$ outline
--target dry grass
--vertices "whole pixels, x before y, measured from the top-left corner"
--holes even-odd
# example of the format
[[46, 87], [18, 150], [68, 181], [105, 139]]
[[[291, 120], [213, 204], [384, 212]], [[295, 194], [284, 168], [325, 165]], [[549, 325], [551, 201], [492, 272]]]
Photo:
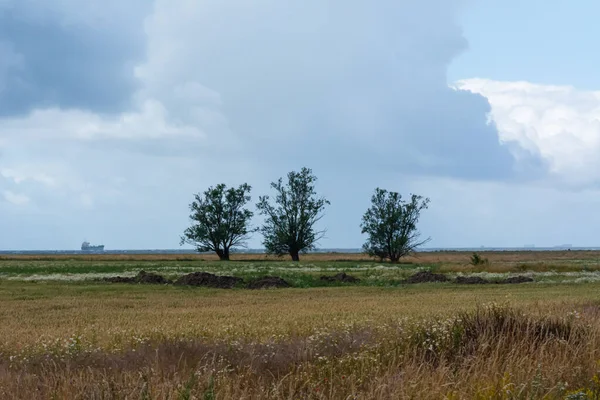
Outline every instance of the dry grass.
[[[461, 312], [455, 311], [438, 318], [375, 318], [368, 324], [352, 324], [352, 317], [328, 327], [318, 323], [303, 333], [251, 340], [242, 329], [229, 337], [141, 337], [116, 349], [100, 348], [79, 338], [51, 344], [40, 350], [30, 349], [0, 356], [0, 395], [4, 398], [19, 398], [212, 399], [375, 399], [402, 398], [436, 399], [445, 398], [565, 398], [569, 391], [587, 391], [598, 396], [598, 367], [600, 336], [599, 309], [595, 302], [586, 302], [571, 306], [554, 301], [547, 305], [527, 311], [515, 307], [487, 305]], [[381, 291], [367, 297], [379, 296], [381, 300], [393, 298], [393, 294]], [[426, 315], [428, 310], [413, 304], [414, 311]], [[259, 316], [249, 313], [251, 323], [261, 323]], [[444, 292], [439, 300], [449, 300], [453, 296]], [[240, 307], [239, 313], [252, 311], [252, 307]], [[420, 301], [434, 294], [425, 291]], [[358, 293], [357, 301], [364, 300], [366, 294]], [[288, 296], [283, 292], [274, 294], [281, 299]], [[359, 314], [367, 311], [361, 306], [357, 306]]]
[[[82, 255], [54, 254], [46, 255], [1, 255], [0, 260], [69, 260], [92, 261], [218, 261], [216, 254], [86, 254]], [[544, 263], [569, 263], [575, 260], [600, 262], [600, 251], [485, 251], [479, 253], [493, 264]], [[405, 263], [428, 264], [468, 264], [472, 252], [453, 251], [441, 252], [424, 252], [402, 259]], [[352, 261], [373, 261], [374, 259], [364, 254], [358, 253], [331, 253], [311, 253], [301, 256], [301, 260], [309, 262]], [[278, 257], [252, 253], [233, 253], [231, 259], [235, 261], [287, 261], [290, 257]]]
[[[0, 399], [369, 399], [412, 398], [417, 399], [565, 398], [569, 391], [586, 390], [600, 397], [600, 379], [597, 374], [600, 357], [600, 283], [457, 286], [452, 284], [429, 284], [388, 288], [374, 287], [345, 287], [251, 291], [184, 288], [169, 286], [122, 285], [77, 283], [0, 281]], [[558, 252], [529, 259], [535, 263], [574, 262], [573, 251], [563, 260]], [[522, 255], [512, 260], [510, 254], [487, 255], [494, 264], [527, 262]], [[422, 257], [443, 257], [440, 267], [451, 269], [454, 254], [429, 254]], [[595, 260], [580, 252], [576, 257], [589, 263]], [[94, 261], [106, 261], [107, 256], [92, 256]]]
[[[199, 254], [192, 253], [188, 254], [112, 254], [106, 253], [104, 254], [28, 254], [0, 255], [0, 261], [13, 260], [21, 260], [25, 261], [30, 260], [48, 261], [67, 260], [92, 261], [219, 261], [218, 257], [215, 253]], [[302, 261], [371, 261], [372, 259], [364, 254], [356, 253], [311, 253], [300, 256]], [[231, 261], [284, 261], [289, 260], [289, 257], [280, 257], [258, 253], [235, 253], [231, 255]]]
[[4, 281], [0, 286], [0, 335], [4, 344], [14, 348], [34, 344], [42, 338], [64, 338], [79, 334], [93, 339], [99, 344], [106, 345], [120, 338], [158, 334], [170, 337], [188, 336], [193, 337], [217, 338], [242, 336], [260, 340], [275, 336], [306, 335], [316, 329], [334, 328], [339, 324], [353, 323], [366, 325], [384, 323], [403, 317], [424, 317], [436, 314], [444, 315], [474, 307], [478, 304], [495, 301], [509, 301], [518, 305], [533, 307], [600, 300], [600, 284], [560, 285], [539, 284], [518, 286], [488, 285], [469, 287], [450, 285], [428, 285], [396, 288], [348, 287], [257, 291], [183, 288], [170, 286], [116, 285], [101, 284], [95, 285], [14, 282]]

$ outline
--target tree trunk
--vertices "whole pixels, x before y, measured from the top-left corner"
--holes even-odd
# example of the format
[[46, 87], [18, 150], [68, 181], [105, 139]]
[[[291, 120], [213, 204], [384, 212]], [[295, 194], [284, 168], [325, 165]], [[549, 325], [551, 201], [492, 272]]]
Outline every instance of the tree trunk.
[[229, 259], [229, 249], [226, 249], [224, 250], [219, 249], [215, 251], [219, 257], [220, 261], [228, 261]]
[[291, 254], [292, 261], [299, 261], [299, 252], [296, 250], [292, 250], [291, 252], [290, 250], [290, 256]]

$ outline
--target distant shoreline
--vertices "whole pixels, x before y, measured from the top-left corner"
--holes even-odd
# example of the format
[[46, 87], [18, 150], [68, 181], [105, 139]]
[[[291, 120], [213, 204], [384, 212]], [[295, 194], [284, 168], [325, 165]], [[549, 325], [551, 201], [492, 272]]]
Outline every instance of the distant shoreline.
[[[134, 254], [210, 254], [213, 252], [199, 253], [192, 249], [118, 249], [114, 250], [105, 250], [101, 252], [74, 250], [0, 250], [0, 255], [82, 255], [105, 254], [119, 255]], [[599, 251], [600, 247], [570, 247], [557, 246], [553, 247], [476, 247], [454, 248], [423, 248], [418, 251], [423, 253], [440, 252], [515, 252], [524, 251], [528, 252], [551, 251]], [[308, 252], [308, 254], [334, 253], [343, 254], [359, 254], [363, 250], [355, 248], [324, 248]], [[232, 254], [264, 254], [264, 249], [245, 249], [238, 251], [232, 252]]]

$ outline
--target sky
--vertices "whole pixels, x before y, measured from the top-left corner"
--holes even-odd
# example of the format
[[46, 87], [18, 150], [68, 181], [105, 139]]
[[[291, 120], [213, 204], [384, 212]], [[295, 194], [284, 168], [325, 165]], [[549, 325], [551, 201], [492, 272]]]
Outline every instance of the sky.
[[[0, 0], [0, 222], [0, 250], [77, 250], [84, 239], [114, 249], [176, 249], [189, 220], [189, 205], [195, 194], [221, 182], [233, 187], [246, 182], [252, 186], [252, 211], [259, 195], [272, 194], [269, 184], [291, 171], [309, 166], [318, 178], [317, 191], [331, 201], [320, 224], [328, 232], [318, 245], [325, 248], [359, 248], [366, 239], [360, 232], [360, 220], [376, 187], [431, 198], [430, 207], [421, 214], [419, 229], [432, 247], [517, 247], [527, 245], [600, 246], [596, 231], [600, 217], [600, 75], [596, 72], [599, 4], [593, 1], [521, 0], [306, 0], [291, 3], [274, 0], [88, 0]], [[248, 243], [253, 249], [262, 246], [258, 233]], [[262, 223], [257, 214], [253, 225]]]

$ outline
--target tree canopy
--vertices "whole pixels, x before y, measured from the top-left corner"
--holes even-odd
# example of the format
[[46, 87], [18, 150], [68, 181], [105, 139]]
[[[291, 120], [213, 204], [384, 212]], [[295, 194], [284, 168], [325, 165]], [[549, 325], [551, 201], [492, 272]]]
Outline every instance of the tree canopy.
[[317, 242], [323, 237], [325, 230], [315, 231], [315, 224], [323, 217], [322, 210], [331, 203], [324, 198], [317, 196], [314, 185], [317, 179], [310, 169], [303, 167], [300, 172], [289, 172], [285, 186], [281, 177], [277, 182], [271, 182], [271, 188], [275, 190], [276, 194], [273, 205], [269, 200], [269, 196], [261, 196], [257, 205], [260, 214], [265, 216], [265, 221], [260, 230], [264, 237], [263, 244], [268, 254], [282, 255], [289, 254], [294, 261], [299, 261], [299, 253], [314, 249]]
[[431, 239], [420, 240], [420, 234], [417, 229], [417, 224], [422, 210], [427, 208], [430, 200], [419, 195], [411, 194], [409, 202], [404, 201], [398, 192], [389, 192], [383, 189], [377, 188], [371, 200], [371, 206], [363, 216], [361, 226], [363, 234], [367, 234], [368, 238], [362, 249], [368, 254], [382, 259], [388, 259], [392, 262], [398, 262], [400, 258], [414, 252], [416, 248], [428, 242]]
[[192, 225], [185, 230], [181, 240], [181, 244], [186, 243], [194, 245], [199, 252], [213, 251], [219, 256], [220, 260], [229, 260], [230, 249], [237, 247], [244, 247], [252, 231], [250, 227], [250, 221], [254, 213], [244, 207], [251, 199], [250, 195], [251, 187], [247, 184], [243, 184], [236, 188], [227, 188], [225, 184], [220, 184], [214, 187], [210, 187], [201, 195], [196, 193], [195, 200], [190, 205]]

